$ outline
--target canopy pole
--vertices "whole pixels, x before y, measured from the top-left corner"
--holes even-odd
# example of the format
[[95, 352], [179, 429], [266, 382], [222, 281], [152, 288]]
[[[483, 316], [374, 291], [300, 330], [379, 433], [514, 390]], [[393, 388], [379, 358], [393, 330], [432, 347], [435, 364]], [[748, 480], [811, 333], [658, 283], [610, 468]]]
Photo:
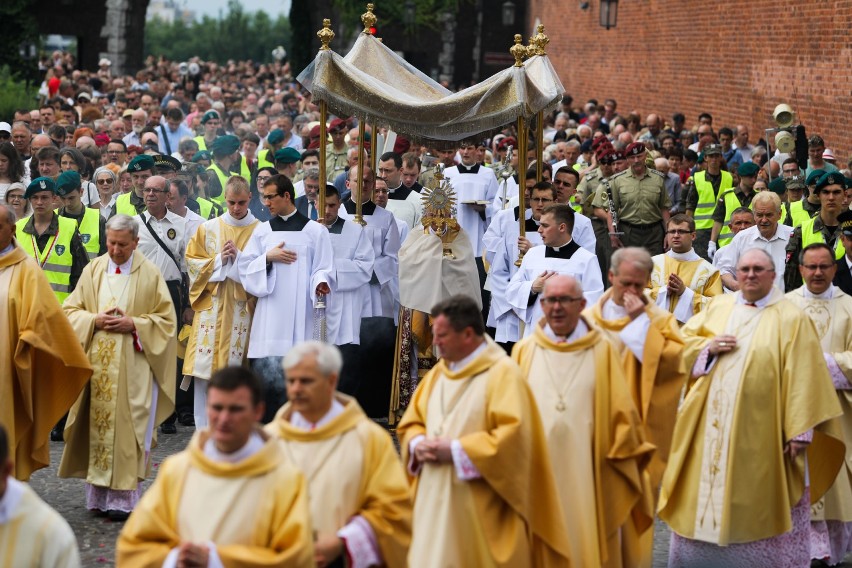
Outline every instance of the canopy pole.
[[543, 182], [543, 149], [544, 139], [543, 135], [544, 119], [544, 111], [538, 111], [536, 119], [536, 179], [537, 183]]
[[378, 128], [377, 123], [374, 122], [371, 127], [369, 148], [370, 148], [368, 156], [369, 156], [371, 168], [374, 173], [377, 171], [377, 160], [379, 154], [377, 132], [378, 134]]
[[317, 198], [318, 202], [317, 204], [318, 222], [324, 224], [327, 176], [326, 172], [327, 154], [327, 114], [328, 114], [326, 101], [322, 100], [319, 102], [320, 122], [320, 137], [319, 160], [319, 189]]
[[[517, 118], [518, 144], [518, 154], [519, 167], [519, 189], [518, 193], [519, 203], [519, 233], [520, 237], [525, 237], [526, 219], [526, 210], [524, 180], [527, 167], [526, 160], [528, 136], [526, 118], [522, 115]], [[520, 267], [524, 256], [524, 251], [519, 251], [518, 259], [515, 262], [515, 266]]]
[[364, 227], [367, 224], [364, 220], [362, 214], [362, 203], [364, 172], [365, 161], [364, 157], [365, 123], [364, 119], [359, 117], [358, 122], [358, 175], [357, 184], [356, 207], [354, 222]]

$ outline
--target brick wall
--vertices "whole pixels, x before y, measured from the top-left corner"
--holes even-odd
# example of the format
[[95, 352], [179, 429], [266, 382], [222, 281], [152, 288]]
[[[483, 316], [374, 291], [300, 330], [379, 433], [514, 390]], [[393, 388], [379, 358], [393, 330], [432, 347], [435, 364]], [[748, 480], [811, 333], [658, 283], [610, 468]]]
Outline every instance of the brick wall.
[[852, 138], [849, 127], [852, 111], [852, 0], [804, 0], [800, 2], [765, 0], [707, 2], [696, 0], [620, 0], [617, 27], [608, 31], [599, 26], [599, 0], [591, 0], [591, 7], [584, 11], [579, 8], [579, 0], [530, 0], [528, 18], [531, 28], [540, 20], [551, 40], [547, 52], [560, 75], [567, 92], [573, 96], [576, 107], [590, 98], [615, 98], [622, 116], [636, 109], [644, 119], [649, 112], [658, 112], [669, 120], [674, 112], [684, 112], [688, 128], [696, 124], [698, 112], [707, 111], [714, 116], [714, 129], [743, 123], [749, 126], [751, 143], [762, 137], [764, 128], [775, 126], [770, 113], [782, 101], [792, 106], [809, 134], [821, 133], [841, 165], [852, 155]]

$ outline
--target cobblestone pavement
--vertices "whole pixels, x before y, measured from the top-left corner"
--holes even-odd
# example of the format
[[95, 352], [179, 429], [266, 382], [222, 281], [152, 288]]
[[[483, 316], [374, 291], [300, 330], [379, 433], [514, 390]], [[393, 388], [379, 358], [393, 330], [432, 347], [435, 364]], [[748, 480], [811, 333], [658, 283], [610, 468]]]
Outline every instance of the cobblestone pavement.
[[[94, 515], [85, 509], [85, 488], [84, 481], [80, 479], [58, 479], [56, 473], [64, 444], [60, 442], [51, 442], [51, 466], [33, 474], [30, 482], [33, 489], [68, 521], [77, 537], [81, 555], [81, 561], [84, 568], [114, 565], [116, 539], [123, 525]], [[146, 490], [162, 462], [166, 457], [183, 449], [191, 438], [194, 428], [177, 425], [178, 433], [174, 435], [159, 435], [159, 446], [153, 450], [152, 477], [142, 485]], [[653, 568], [662, 568], [666, 566], [670, 535], [666, 526], [657, 520], [655, 528]], [[849, 568], [852, 564], [848, 559], [842, 566]]]

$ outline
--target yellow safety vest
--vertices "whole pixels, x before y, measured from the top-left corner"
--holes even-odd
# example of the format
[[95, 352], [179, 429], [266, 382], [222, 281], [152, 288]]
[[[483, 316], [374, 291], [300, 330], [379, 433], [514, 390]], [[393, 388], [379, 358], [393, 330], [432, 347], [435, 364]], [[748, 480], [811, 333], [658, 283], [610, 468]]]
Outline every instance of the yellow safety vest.
[[130, 198], [133, 190], [130, 192], [122, 194], [116, 199], [115, 208], [115, 214], [125, 214], [132, 217], [138, 214], [135, 205], [131, 203]]
[[90, 261], [100, 255], [100, 213], [97, 209], [86, 208], [82, 220], [78, 223], [77, 228]]
[[39, 253], [35, 236], [24, 232], [24, 227], [31, 217], [24, 218], [16, 222], [16, 239], [19, 245], [25, 252], [36, 260], [41, 267], [56, 297], [61, 305], [70, 294], [70, 279], [73, 260], [71, 252], [71, 240], [78, 224], [72, 219], [57, 216], [59, 229], [57, 234], [48, 242], [46, 249]]
[[[240, 171], [239, 175], [244, 178], [248, 182], [250, 182], [251, 176], [251, 172], [246, 159], [241, 155], [239, 156], [240, 164]], [[223, 189], [224, 192], [224, 186]]]
[[205, 139], [203, 135], [199, 136], [196, 136], [193, 140], [198, 144], [199, 150], [200, 151], [206, 151], [207, 149], [206, 143]]
[[[713, 220], [712, 216], [716, 205], [716, 195], [710, 182], [706, 180], [706, 171], [698, 171], [693, 177], [696, 191], [698, 195], [698, 202], [693, 214], [693, 218], [695, 222], [696, 230], [707, 230], [712, 229], [713, 224]], [[726, 190], [732, 188], [733, 177], [726, 171], [722, 170], [719, 191], [720, 194]]]
[[803, 201], [798, 201], [790, 204], [790, 211], [792, 219], [792, 225], [794, 228], [801, 225], [805, 222], [811, 219], [810, 213], [803, 208]]
[[195, 197], [199, 205], [199, 215], [206, 220], [208, 220], [219, 216], [219, 206], [210, 200], [202, 197]]
[[221, 192], [219, 196], [215, 197], [208, 197], [208, 199], [220, 204], [224, 203], [224, 197], [227, 181], [230, 176], [230, 173], [227, 174], [220, 169], [214, 162], [207, 169], [207, 171], [211, 171], [215, 173], [220, 183], [221, 188]]
[[[814, 225], [817, 217], [813, 217], [808, 219], [801, 224], [801, 248], [803, 249], [811, 244], [818, 243], [825, 243], [825, 240], [821, 231], [814, 231]], [[842, 258], [845, 254], [845, 249], [839, 236], [837, 237], [835, 247], [835, 259], [838, 260]]]
[[258, 170], [265, 167], [274, 167], [274, 163], [269, 159], [270, 149], [263, 149], [258, 153], [257, 158], [257, 164]]

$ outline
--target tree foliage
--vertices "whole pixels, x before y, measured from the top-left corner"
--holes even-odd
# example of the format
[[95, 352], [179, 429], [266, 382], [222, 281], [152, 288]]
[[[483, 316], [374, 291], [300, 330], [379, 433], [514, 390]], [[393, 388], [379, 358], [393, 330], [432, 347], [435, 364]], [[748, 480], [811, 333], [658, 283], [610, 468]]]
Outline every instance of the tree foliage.
[[36, 68], [36, 60], [26, 60], [21, 53], [21, 47], [37, 43], [39, 39], [37, 25], [31, 0], [1, 0], [0, 5], [0, 22], [3, 22], [3, 48], [0, 48], [0, 66], [8, 66], [12, 74], [21, 78], [34, 79]]
[[289, 52], [291, 48], [292, 34], [288, 18], [282, 15], [273, 20], [265, 11], [246, 13], [238, 0], [229, 0], [227, 12], [218, 18], [204, 17], [199, 21], [188, 24], [179, 19], [170, 25], [159, 20], [148, 21], [145, 31], [145, 55], [164, 56], [169, 60], [182, 61], [196, 56], [206, 61], [224, 62], [230, 59], [238, 60], [271, 61], [271, 51], [280, 44]]

